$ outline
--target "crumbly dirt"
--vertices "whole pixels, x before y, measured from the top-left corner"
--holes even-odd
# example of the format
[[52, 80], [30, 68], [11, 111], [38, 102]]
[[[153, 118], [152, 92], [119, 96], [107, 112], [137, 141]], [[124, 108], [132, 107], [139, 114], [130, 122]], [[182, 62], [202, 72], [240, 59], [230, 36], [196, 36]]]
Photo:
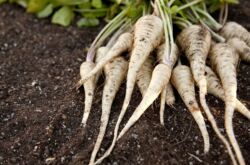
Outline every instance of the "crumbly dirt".
[[[40, 20], [29, 14], [25, 13], [24, 9], [14, 5], [5, 4], [0, 6], [0, 164], [87, 164], [99, 130], [101, 110], [101, 99], [103, 84], [103, 76], [99, 81], [92, 110], [85, 130], [81, 129], [80, 125], [84, 104], [84, 92], [82, 88], [78, 93], [73, 88], [79, 77], [79, 67], [85, 58], [85, 50], [102, 27], [78, 29], [75, 25], [68, 28], [52, 25], [48, 19]], [[208, 154], [203, 154], [203, 141], [199, 129], [178, 96], [175, 109], [167, 107], [165, 114], [165, 128], [159, 124], [159, 100], [152, 105], [135, 125], [117, 144], [111, 155], [102, 164], [158, 164], [222, 164], [226, 165], [232, 163], [222, 144], [215, 135], [209, 124], [207, 125], [211, 140], [211, 148]], [[250, 121], [235, 112], [234, 123], [234, 130], [247, 164], [250, 164]], [[242, 62], [238, 70], [238, 96], [250, 109], [250, 65]], [[103, 154], [112, 141], [112, 133], [121, 108], [124, 95], [125, 85], [123, 84], [113, 104], [110, 122], [99, 156]], [[242, 0], [241, 5], [235, 6], [230, 11], [229, 19], [238, 22], [250, 30], [250, 1]], [[208, 95], [209, 105], [223, 133], [225, 133], [223, 126], [223, 102]], [[123, 122], [125, 123], [142, 98], [137, 88], [134, 93], [132, 102]]]

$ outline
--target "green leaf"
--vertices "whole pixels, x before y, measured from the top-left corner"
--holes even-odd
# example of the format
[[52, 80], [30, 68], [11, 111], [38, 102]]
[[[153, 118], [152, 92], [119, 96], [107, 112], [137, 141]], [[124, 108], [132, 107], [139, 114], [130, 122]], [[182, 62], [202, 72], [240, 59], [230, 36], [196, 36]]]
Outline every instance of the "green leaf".
[[102, 8], [102, 4], [103, 6], [102, 1], [103, 0], [92, 0], [91, 3], [91, 5], [95, 8]]
[[222, 4], [216, 3], [212, 4], [209, 8], [209, 12], [212, 13], [220, 9], [221, 5]]
[[53, 10], [53, 4], [48, 4], [43, 10], [37, 13], [37, 17], [40, 18], [45, 18], [52, 14]]
[[114, 17], [117, 12], [118, 14], [119, 9], [119, 5], [115, 4], [113, 4], [113, 5], [109, 7], [109, 11], [107, 12], [106, 19], [110, 19]]
[[170, 9], [170, 13], [172, 14], [176, 14], [178, 11], [179, 7], [176, 5], [172, 6]]
[[46, 6], [47, 2], [47, 0], [29, 0], [27, 10], [27, 12], [31, 13], [35, 13], [40, 11], [41, 10]]
[[65, 6], [59, 9], [59, 10], [55, 12], [52, 18], [52, 23], [57, 24], [64, 26], [66, 26], [70, 25], [70, 24], [74, 17], [74, 13], [72, 9], [72, 8], [69, 7], [69, 6]]
[[77, 22], [77, 26], [80, 27], [91, 27], [99, 25], [99, 20], [95, 18], [82, 18]]
[[71, 5], [69, 6], [74, 5], [79, 5], [87, 2], [90, 0], [51, 0], [49, 1], [54, 3], [54, 5], [58, 6]]
[[133, 18], [137, 17], [141, 12], [142, 14], [142, 7], [136, 6], [131, 6], [128, 8], [127, 15], [129, 18]]
[[83, 12], [82, 15], [87, 18], [95, 18], [104, 17], [106, 15], [106, 11], [99, 11], [93, 12], [89, 11], [91, 12]]
[[91, 7], [91, 2], [87, 1], [83, 3], [82, 3], [79, 5], [77, 6], [81, 9], [90, 9]]

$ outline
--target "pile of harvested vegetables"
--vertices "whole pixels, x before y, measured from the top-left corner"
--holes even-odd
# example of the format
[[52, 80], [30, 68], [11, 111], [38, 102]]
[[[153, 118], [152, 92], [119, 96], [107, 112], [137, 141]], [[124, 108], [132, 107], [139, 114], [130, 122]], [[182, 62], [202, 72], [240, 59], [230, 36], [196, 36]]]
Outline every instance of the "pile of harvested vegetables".
[[[82, 121], [82, 128], [86, 126], [92, 103], [97, 82], [102, 73], [106, 76], [103, 90], [101, 123], [100, 130], [90, 160], [89, 164], [98, 164], [108, 157], [114, 148], [117, 141], [130, 129], [153, 102], [158, 98], [160, 99], [160, 123], [164, 126], [164, 116], [165, 104], [172, 108], [175, 103], [175, 88], [199, 127], [204, 143], [204, 153], [208, 153], [210, 148], [210, 142], [205, 120], [207, 118], [216, 134], [225, 146], [233, 164], [245, 164], [240, 148], [234, 134], [232, 119], [233, 119], [234, 109], [250, 120], [250, 112], [245, 105], [237, 99], [237, 67], [241, 61], [250, 62], [250, 33], [243, 27], [235, 22], [227, 22], [228, 6], [239, 2], [235, 0], [156, 0], [152, 1], [142, 0], [122, 0], [111, 1], [105, 4], [100, 0], [77, 0], [73, 1], [61, 0], [8, 0], [10, 2], [14, 2], [26, 7], [28, 12], [35, 13], [40, 19], [52, 15], [52, 22], [60, 25], [67, 26], [71, 23], [76, 12], [84, 16], [77, 22], [77, 26], [96, 26], [99, 22], [98, 18], [105, 16], [108, 23], [101, 31], [90, 46], [86, 60], [80, 67], [80, 74], [81, 78], [76, 86], [78, 90], [83, 85], [85, 92], [85, 106]], [[112, 144], [100, 159], [96, 157], [105, 134], [113, 101], [120, 87], [126, 81], [126, 92], [122, 108], [115, 127]], [[225, 126], [227, 137], [221, 133], [211, 112], [206, 102], [206, 93], [214, 95], [225, 102]], [[142, 100], [124, 127], [119, 131], [120, 124], [129, 105], [135, 85], [137, 85], [142, 95]], [[199, 103], [196, 97], [195, 86], [199, 88]], [[218, 22], [211, 14], [218, 15]], [[1, 4], [7, 0], [0, 0]]]
[[[235, 109], [250, 120], [250, 111], [238, 100], [236, 95], [237, 87], [237, 66], [240, 60], [250, 63], [250, 33], [242, 26], [234, 22], [227, 22], [228, 8], [229, 3], [237, 3], [237, 1], [231, 0], [226, 0], [222, 1], [216, 0], [211, 1], [201, 0], [196, 0], [192, 1], [186, 0], [156, 0], [151, 2], [145, 1], [133, 1], [124, 2], [128, 7], [124, 9], [105, 26], [93, 42], [88, 52], [86, 61], [81, 64], [80, 71], [81, 78], [77, 84], [77, 88], [83, 85], [85, 92], [85, 107], [82, 122], [82, 127], [86, 126], [92, 103], [94, 96], [94, 91], [99, 77], [103, 71], [106, 78], [105, 80], [102, 101], [102, 111], [100, 131], [95, 144], [90, 160], [89, 164], [99, 164], [111, 153], [117, 141], [138, 121], [141, 116], [156, 99], [160, 96], [160, 122], [164, 126], [164, 115], [165, 103], [169, 106], [174, 106], [175, 98], [173, 88], [176, 89], [199, 127], [204, 141], [204, 153], [209, 152], [210, 146], [209, 136], [202, 111], [204, 111], [206, 116], [217, 136], [223, 143], [233, 163], [244, 165], [245, 162], [234, 134], [232, 120]], [[107, 150], [102, 157], [96, 160], [96, 156], [103, 140], [108, 122], [113, 100], [121, 85], [126, 80], [126, 93], [122, 108], [114, 130], [112, 145]], [[225, 102], [225, 126], [227, 138], [221, 133], [211, 112], [206, 102], [206, 94], [209, 93], [221, 99]], [[120, 124], [129, 105], [135, 84], [138, 85], [143, 98], [124, 127], [119, 131]], [[131, 4], [135, 5], [141, 11], [132, 16], [128, 14]], [[195, 84], [199, 90], [199, 99], [200, 107], [195, 95]], [[214, 19], [211, 13], [218, 10], [219, 20]]]

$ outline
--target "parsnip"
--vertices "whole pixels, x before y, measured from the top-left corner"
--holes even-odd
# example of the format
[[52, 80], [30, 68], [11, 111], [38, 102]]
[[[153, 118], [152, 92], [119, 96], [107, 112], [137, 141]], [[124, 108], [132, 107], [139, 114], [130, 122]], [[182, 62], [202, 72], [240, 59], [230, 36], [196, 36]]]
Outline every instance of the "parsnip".
[[247, 62], [250, 63], [250, 48], [245, 42], [238, 38], [231, 38], [226, 42], [230, 45], [235, 49], [240, 56], [240, 57], [242, 60]]
[[153, 59], [151, 55], [150, 55], [143, 64], [139, 71], [138, 71], [136, 79], [137, 79], [136, 82], [142, 95], [143, 97], [149, 85], [151, 78], [153, 70]]
[[224, 26], [220, 31], [220, 35], [221, 35], [228, 40], [231, 38], [238, 38], [245, 42], [250, 48], [250, 33], [241, 25], [235, 22], [227, 22]]
[[179, 65], [175, 68], [174, 68], [171, 79], [171, 81], [173, 85], [177, 90], [186, 106], [188, 107], [188, 109], [194, 118], [199, 127], [200, 130], [203, 137], [204, 143], [204, 151], [205, 153], [209, 151], [210, 146], [209, 137], [206, 126], [205, 122], [200, 109], [196, 100], [195, 95], [194, 81], [189, 67], [187, 66], [181, 65]]
[[[206, 76], [208, 87], [208, 93], [209, 93], [221, 99], [221, 100], [225, 100], [225, 97], [224, 90], [220, 81], [216, 74], [213, 72], [211, 68], [207, 67], [206, 68]], [[236, 110], [242, 114], [243, 115], [250, 120], [250, 111], [248, 110], [244, 104], [242, 104], [237, 98], [236, 103]]]
[[127, 79], [126, 90], [125, 98], [120, 115], [119, 114], [118, 120], [115, 127], [113, 140], [111, 145], [107, 151], [105, 153], [100, 159], [98, 159], [96, 163], [99, 163], [110, 154], [113, 149], [114, 148], [117, 137], [119, 126], [125, 114], [131, 98], [135, 83], [136, 83], [137, 75], [141, 67], [146, 60], [150, 54], [160, 43], [162, 39], [163, 33], [163, 24], [160, 18], [156, 16], [152, 15], [145, 15], [138, 20], [135, 25], [134, 34], [134, 38], [133, 49], [130, 58], [129, 67], [127, 75]]
[[244, 165], [245, 163], [244, 159], [241, 152], [240, 148], [234, 134], [232, 122], [234, 110], [236, 106], [236, 96], [237, 86], [236, 71], [236, 67], [238, 63], [238, 60], [239, 56], [236, 52], [230, 45], [222, 43], [218, 43], [220, 44], [215, 44], [212, 48], [210, 54], [210, 59], [212, 67], [217, 73], [221, 80], [223, 88], [225, 92], [225, 102], [226, 106], [225, 111], [225, 126], [227, 134], [235, 152], [238, 160], [241, 165]]
[[114, 45], [113, 45], [107, 53], [95, 67], [90, 71], [92, 72], [86, 73], [81, 81], [83, 83], [85, 82], [99, 72], [104, 66], [106, 64], [111, 60], [123, 53], [123, 52], [128, 51], [132, 48], [133, 39], [133, 35], [132, 34], [127, 32], [128, 33], [123, 33], [118, 39]]
[[140, 117], [153, 102], [160, 94], [169, 81], [171, 74], [171, 72], [172, 68], [165, 64], [158, 64], [155, 68], [152, 75], [152, 79], [151, 80], [148, 88], [141, 102], [136, 109], [130, 118], [125, 126], [121, 131], [117, 139], [118, 141], [128, 130]]
[[105, 133], [109, 118], [111, 107], [116, 94], [118, 91], [120, 86], [125, 78], [128, 67], [128, 62], [122, 57], [116, 57], [104, 66], [104, 72], [106, 76], [106, 79], [103, 92], [102, 103], [102, 113], [101, 120], [100, 131], [98, 135], [97, 140], [94, 147], [89, 164], [91, 165], [94, 164], [95, 159], [98, 151], [101, 145], [101, 143], [105, 134]]
[[[166, 104], [172, 107], [173, 103], [174, 105], [175, 99], [171, 83], [169, 82], [164, 88], [161, 94], [160, 105], [160, 122], [164, 127], [164, 119], [165, 101], [166, 103]], [[172, 54], [171, 53], [169, 59], [166, 59], [165, 53], [166, 54], [169, 48], [168, 47], [165, 43], [162, 43], [157, 49], [157, 59], [159, 63], [163, 63], [166, 61], [171, 61], [167, 63], [170, 64], [171, 69], [175, 63], [175, 62], [172, 61], [177, 61], [177, 59], [179, 56], [179, 50], [176, 44], [174, 44], [173, 49], [174, 47]]]

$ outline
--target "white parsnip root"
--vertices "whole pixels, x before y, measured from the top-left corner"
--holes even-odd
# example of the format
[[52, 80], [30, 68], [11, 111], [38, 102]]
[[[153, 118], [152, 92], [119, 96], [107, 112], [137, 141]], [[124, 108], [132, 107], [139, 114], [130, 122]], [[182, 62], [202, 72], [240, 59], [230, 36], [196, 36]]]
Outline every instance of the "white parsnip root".
[[[221, 100], [225, 100], [225, 97], [224, 90], [220, 81], [216, 74], [213, 72], [211, 68], [207, 67], [206, 68], [206, 76], [208, 87], [208, 92], [216, 97], [220, 98]], [[250, 112], [244, 104], [242, 103], [237, 99], [236, 102], [236, 110], [242, 114], [244, 116], [250, 120]]]
[[250, 34], [244, 27], [239, 24], [235, 22], [227, 22], [224, 26], [220, 31], [220, 35], [221, 35], [228, 40], [232, 38], [238, 38], [243, 41], [250, 47]]
[[205, 76], [205, 65], [211, 43], [211, 35], [208, 30], [201, 26], [197, 25], [193, 25], [189, 27], [184, 29], [177, 37], [177, 39], [178, 43], [184, 52], [189, 61], [193, 77], [195, 81], [199, 88], [199, 93], [200, 101], [201, 105], [214, 129], [217, 133], [219, 132], [214, 118], [209, 109], [207, 105], [205, 97], [207, 93], [207, 82]]
[[[97, 78], [93, 77], [87, 81], [83, 84], [84, 88], [85, 96], [85, 104], [83, 116], [81, 123], [83, 127], [85, 127], [90, 113], [93, 100], [95, 87], [96, 85], [96, 79]], [[95, 67], [95, 63], [86, 61], [87, 62], [83, 62], [80, 67], [80, 72], [81, 80], [80, 79], [77, 85], [79, 88], [82, 84], [82, 81], [81, 83], [82, 78], [91, 71]]]
[[152, 56], [150, 55], [143, 64], [139, 71], [138, 71], [136, 79], [137, 79], [137, 82], [136, 82], [142, 95], [143, 97], [149, 85], [151, 79], [154, 66], [153, 65], [153, 61], [154, 63]]
[[[76, 85], [77, 89], [81, 86], [83, 85], [84, 86], [85, 94], [85, 106], [83, 116], [81, 123], [83, 127], [85, 127], [90, 113], [93, 100], [95, 87], [101, 73], [101, 71], [97, 72], [96, 76], [91, 77], [91, 79], [90, 79], [84, 83], [81, 81], [84, 77], [87, 74], [92, 71], [96, 64], [90, 61], [86, 61], [82, 63], [80, 67], [80, 76], [81, 78]], [[97, 50], [96, 59], [96, 63], [98, 63], [100, 61], [107, 51], [107, 48], [105, 47], [101, 47]]]
[[247, 62], [250, 63], [250, 48], [245, 42], [238, 38], [231, 38], [226, 42], [235, 49], [240, 56], [240, 57], [242, 60]]
[[166, 104], [172, 108], [174, 108], [174, 106], [176, 99], [175, 97], [173, 88], [171, 83], [169, 83], [167, 84], [166, 93]]
[[83, 83], [92, 77], [101, 70], [104, 66], [106, 64], [111, 60], [116, 57], [123, 53], [124, 52], [129, 51], [132, 47], [133, 39], [133, 35], [130, 33], [123, 33], [117, 40], [116, 42], [110, 49], [107, 53], [102, 59], [94, 68], [91, 72], [89, 72], [85, 75], [81, 81]]
[[[160, 122], [164, 127], [164, 116], [165, 104], [166, 104], [172, 108], [175, 101], [175, 97], [174, 95], [172, 86], [170, 82], [169, 82], [164, 88], [161, 93], [160, 102]], [[157, 59], [159, 63], [164, 63], [164, 61], [169, 60], [172, 68], [175, 63], [175, 62], [173, 64], [173, 61], [176, 61], [179, 56], [179, 50], [176, 44], [173, 45], [174, 50], [173, 48], [172, 55], [171, 53], [169, 59], [166, 59], [165, 53], [166, 55], [166, 53], [169, 49], [168, 45], [167, 45], [164, 43], [160, 45], [157, 50]]]
[[116, 57], [104, 66], [104, 71], [106, 78], [106, 79], [103, 92], [102, 105], [102, 113], [101, 120], [100, 131], [98, 135], [96, 143], [92, 152], [91, 157], [89, 164], [91, 165], [94, 164], [95, 159], [98, 151], [101, 145], [102, 140], [103, 140], [108, 122], [112, 104], [116, 94], [118, 91], [120, 86], [125, 78], [127, 72], [128, 66], [128, 62], [122, 57]]
[[204, 27], [197, 25], [193, 25], [189, 27], [184, 29], [177, 37], [177, 42], [181, 48], [184, 52], [190, 63], [191, 70], [195, 81], [198, 85], [200, 92], [200, 100], [205, 98], [205, 96], [207, 92], [207, 87], [205, 75], [205, 65], [207, 56], [210, 48], [211, 42], [211, 35], [208, 30], [207, 31]]
[[204, 141], [204, 151], [206, 154], [209, 150], [210, 146], [209, 137], [206, 126], [205, 122], [200, 109], [196, 100], [195, 95], [194, 81], [189, 67], [188, 66], [180, 65], [179, 65], [175, 68], [174, 68], [171, 79], [171, 81], [174, 86], [177, 90], [186, 106], [188, 107], [188, 109], [194, 118], [199, 127], [200, 130]]
[[179, 44], [184, 51], [190, 63], [190, 65], [193, 77], [195, 81], [199, 88], [199, 92], [200, 102], [202, 107], [206, 114], [206, 115], [214, 130], [217, 135], [226, 147], [233, 162], [235, 163], [235, 160], [230, 147], [225, 137], [221, 134], [214, 118], [206, 102], [205, 95], [206, 97], [207, 91], [207, 83], [205, 75], [205, 69], [206, 65], [205, 65], [209, 50], [210, 50], [211, 40], [211, 35], [208, 30], [203, 27], [197, 25], [193, 25], [183, 30], [177, 37], [178, 44]]
[[160, 94], [161, 92], [167, 84], [169, 81], [171, 74], [171, 72], [172, 68], [165, 64], [158, 64], [155, 68], [152, 75], [152, 79], [151, 80], [148, 88], [141, 102], [136, 109], [130, 118], [125, 126], [121, 131], [117, 139], [118, 141], [128, 130], [140, 117], [146, 110], [155, 100]]
[[163, 35], [163, 24], [160, 18], [156, 16], [152, 15], [145, 15], [138, 20], [135, 25], [134, 34], [134, 38], [133, 49], [131, 53], [128, 72], [127, 76], [126, 91], [125, 97], [121, 112], [118, 118], [118, 120], [115, 127], [114, 133], [114, 137], [111, 145], [109, 148], [102, 157], [98, 160], [97, 159], [97, 163], [99, 163], [106, 157], [110, 154], [113, 149], [114, 148], [117, 137], [119, 126], [126, 112], [128, 106], [131, 99], [132, 93], [137, 79], [137, 75], [140, 70], [140, 69], [150, 54], [160, 43], [162, 39]]
[[238, 63], [238, 60], [239, 56], [234, 49], [227, 44], [221, 43], [217, 44], [215, 44], [212, 48], [210, 54], [210, 56], [212, 67], [216, 72], [220, 78], [221, 80], [222, 85], [225, 92], [225, 98], [224, 100], [226, 105], [225, 112], [225, 126], [227, 134], [235, 152], [238, 160], [241, 165], [244, 165], [245, 163], [244, 159], [241, 152], [240, 148], [234, 134], [232, 121], [233, 117], [234, 110], [236, 106], [236, 96], [237, 86], [236, 71], [236, 67]]

